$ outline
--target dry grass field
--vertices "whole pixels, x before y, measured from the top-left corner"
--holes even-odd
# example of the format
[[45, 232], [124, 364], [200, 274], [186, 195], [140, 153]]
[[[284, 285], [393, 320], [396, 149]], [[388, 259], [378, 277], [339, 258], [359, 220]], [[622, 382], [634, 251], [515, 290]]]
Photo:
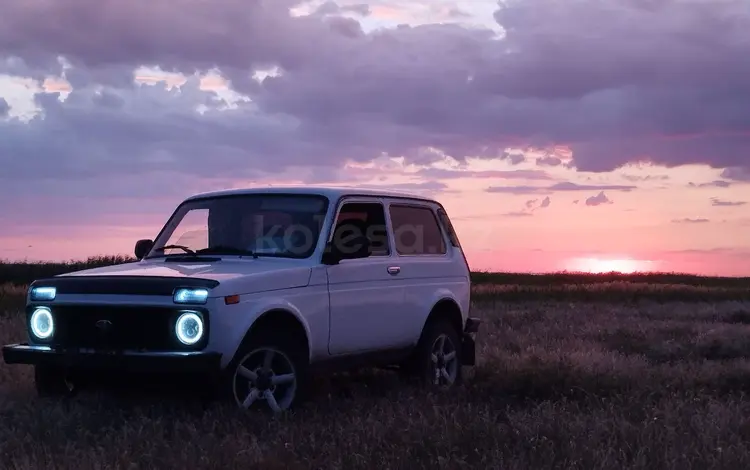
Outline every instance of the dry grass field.
[[[31, 367], [0, 365], [0, 466], [4, 469], [131, 469], [135, 468], [246, 469], [438, 469], [683, 469], [750, 468], [750, 305], [749, 279], [703, 279], [671, 275], [590, 277], [568, 274], [543, 277], [476, 274], [473, 314], [486, 320], [479, 337], [478, 366], [467, 375], [465, 385], [451, 394], [428, 394], [387, 371], [368, 371], [318, 380], [312, 401], [296, 412], [275, 418], [264, 413], [240, 413], [219, 403], [202, 404], [188, 394], [176, 400], [178, 390], [126, 396], [109, 392], [84, 392], [61, 404], [34, 396]], [[24, 340], [24, 325], [20, 314], [27, 277], [40, 277], [61, 268], [6, 265], [0, 268], [0, 305], [0, 344]]]

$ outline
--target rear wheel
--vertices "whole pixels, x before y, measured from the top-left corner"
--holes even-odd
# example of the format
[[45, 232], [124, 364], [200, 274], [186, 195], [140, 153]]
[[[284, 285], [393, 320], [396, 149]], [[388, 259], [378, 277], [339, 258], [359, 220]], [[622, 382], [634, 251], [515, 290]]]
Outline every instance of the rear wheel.
[[291, 409], [300, 403], [306, 394], [308, 381], [307, 372], [307, 358], [304, 354], [304, 350], [283, 336], [266, 333], [255, 335], [240, 348], [227, 370], [228, 374], [228, 395], [238, 407], [245, 409], [265, 407], [276, 413]]
[[409, 375], [414, 377], [421, 383], [435, 389], [447, 389], [462, 382], [462, 361], [459, 335], [454, 326], [448, 320], [442, 319], [428, 321], [412, 357], [404, 367], [404, 371]]

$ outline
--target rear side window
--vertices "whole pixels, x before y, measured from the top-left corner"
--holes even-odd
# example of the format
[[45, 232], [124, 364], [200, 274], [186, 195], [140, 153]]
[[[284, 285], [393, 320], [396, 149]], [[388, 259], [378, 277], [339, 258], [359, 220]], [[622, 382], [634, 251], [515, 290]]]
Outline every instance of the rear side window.
[[460, 248], [460, 244], [457, 235], [447, 214], [445, 210], [441, 208], [437, 211], [441, 224], [445, 230], [450, 240], [452, 246]]
[[404, 205], [391, 205], [389, 211], [392, 224], [395, 244], [398, 255], [429, 255], [444, 254], [448, 251], [435, 214], [430, 208]]
[[386, 228], [385, 212], [383, 205], [379, 203], [359, 202], [353, 202], [351, 203], [346, 203], [341, 207], [336, 224], [335, 234], [347, 230], [362, 231], [371, 240], [371, 256], [388, 256], [390, 252], [388, 236]]

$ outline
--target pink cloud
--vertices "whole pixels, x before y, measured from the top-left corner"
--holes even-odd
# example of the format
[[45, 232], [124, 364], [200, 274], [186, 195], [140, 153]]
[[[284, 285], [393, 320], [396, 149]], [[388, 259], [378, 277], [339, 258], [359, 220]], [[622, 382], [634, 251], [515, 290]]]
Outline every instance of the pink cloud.
[[614, 204], [605, 194], [602, 190], [598, 195], [587, 198], [585, 202], [586, 206], [598, 206], [606, 204]]

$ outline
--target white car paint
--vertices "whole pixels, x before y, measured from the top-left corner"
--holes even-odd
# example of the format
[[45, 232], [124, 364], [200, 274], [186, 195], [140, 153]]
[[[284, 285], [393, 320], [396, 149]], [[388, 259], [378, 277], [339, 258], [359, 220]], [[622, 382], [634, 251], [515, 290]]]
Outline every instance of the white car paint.
[[[436, 201], [407, 194], [351, 188], [287, 188], [281, 187], [232, 190], [193, 196], [187, 199], [233, 194], [269, 193], [317, 194], [327, 197], [330, 202], [323, 230], [314, 254], [306, 259], [258, 258], [221, 255], [221, 261], [201, 263], [181, 263], [158, 258], [64, 274], [59, 277], [84, 276], [154, 276], [176, 278], [199, 278], [219, 281], [219, 285], [210, 291], [206, 307], [210, 312], [211, 325], [209, 340], [205, 351], [222, 353], [222, 368], [229, 363], [243, 338], [256, 320], [266, 312], [282, 309], [294, 315], [302, 324], [307, 335], [311, 363], [334, 356], [416, 345], [428, 316], [437, 302], [448, 298], [458, 305], [464, 324], [469, 314], [470, 288], [469, 270], [460, 247], [452, 246], [447, 234], [443, 233], [447, 251], [444, 255], [425, 255], [403, 256], [392, 250], [390, 255], [343, 261], [339, 265], [328, 266], [321, 263], [322, 252], [331, 235], [332, 222], [341, 202], [349, 198], [382, 202], [387, 211], [389, 203], [407, 201], [437, 210], [440, 206]], [[64, 295], [55, 298], [54, 304], [85, 304], [173, 305], [171, 296], [135, 296], [106, 294]], [[241, 297], [239, 303], [226, 305], [224, 298], [233, 295]], [[389, 236], [393, 236], [389, 223]]]

